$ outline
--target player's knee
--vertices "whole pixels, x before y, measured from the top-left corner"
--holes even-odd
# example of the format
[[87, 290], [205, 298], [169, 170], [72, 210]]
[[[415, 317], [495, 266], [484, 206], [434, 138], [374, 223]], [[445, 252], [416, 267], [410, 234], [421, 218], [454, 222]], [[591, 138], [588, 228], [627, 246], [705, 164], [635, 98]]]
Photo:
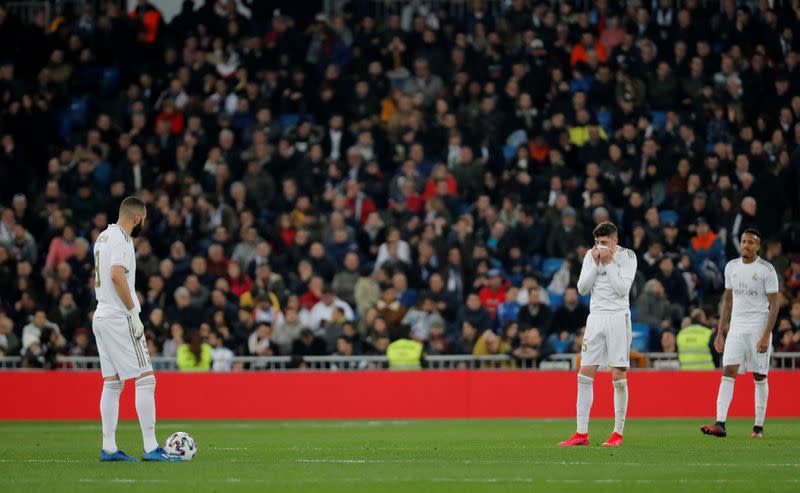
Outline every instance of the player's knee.
[[104, 389], [105, 389], [119, 393], [121, 393], [124, 387], [124, 382], [118, 378], [111, 380], [104, 380]]
[[755, 373], [753, 375], [755, 381], [757, 382], [761, 382], [766, 380], [768, 375]]
[[738, 367], [736, 366], [727, 366], [723, 368], [723, 376], [731, 378], [735, 378], [738, 372]]
[[625, 376], [627, 371], [627, 367], [615, 367], [611, 367], [612, 376], [616, 377], [620, 375], [623, 379]]
[[594, 377], [597, 371], [597, 366], [592, 366], [588, 365], [586, 366], [581, 366], [579, 370], [579, 375], [583, 375], [591, 378], [595, 378]]
[[152, 377], [154, 380], [155, 378], [154, 373], [151, 369], [151, 371], [147, 371], [141, 374], [137, 377], [136, 376], [136, 381], [138, 381], [142, 379]]
[[151, 371], [142, 375], [136, 379], [135, 384], [137, 388], [155, 387], [156, 381], [154, 374]]

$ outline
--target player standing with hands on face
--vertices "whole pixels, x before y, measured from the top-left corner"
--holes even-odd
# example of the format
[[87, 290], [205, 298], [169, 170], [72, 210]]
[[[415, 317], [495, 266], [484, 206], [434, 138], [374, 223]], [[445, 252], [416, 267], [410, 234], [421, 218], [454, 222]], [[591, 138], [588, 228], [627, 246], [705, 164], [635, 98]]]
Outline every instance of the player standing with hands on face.
[[637, 259], [633, 252], [618, 245], [618, 230], [612, 222], [602, 222], [593, 231], [595, 246], [585, 255], [577, 287], [581, 296], [591, 292], [590, 313], [587, 319], [581, 354], [581, 365], [578, 375], [577, 414], [577, 432], [559, 446], [580, 446], [589, 445], [588, 430], [589, 417], [593, 399], [593, 380], [599, 366], [609, 365], [612, 370], [614, 393], [615, 423], [613, 434], [602, 446], [621, 446], [623, 442], [623, 431], [627, 409], [628, 395], [626, 371], [629, 366], [629, 355], [631, 343], [631, 326], [629, 300], [629, 293], [637, 268]]
[[719, 328], [714, 343], [715, 349], [722, 354], [723, 373], [717, 397], [717, 415], [715, 424], [701, 427], [702, 434], [725, 437], [727, 433], [725, 425], [729, 406], [733, 395], [735, 378], [740, 368], [753, 374], [755, 386], [755, 421], [751, 437], [762, 438], [769, 390], [767, 379], [772, 349], [772, 330], [775, 324], [779, 308], [778, 303], [779, 282], [776, 272], [772, 264], [758, 256], [760, 245], [760, 232], [751, 228], [743, 231], [740, 240], [741, 257], [728, 262], [725, 269], [725, 291]]
[[101, 370], [104, 382], [100, 402], [103, 441], [100, 457], [102, 461], [138, 461], [117, 448], [115, 437], [119, 411], [119, 400], [126, 379], [135, 379], [135, 404], [144, 442], [143, 461], [179, 462], [180, 458], [170, 455], [159, 446], [155, 436], [155, 377], [148, 354], [143, 325], [140, 318], [140, 306], [135, 289], [136, 261], [133, 239], [139, 235], [147, 215], [145, 204], [137, 197], [128, 197], [120, 204], [118, 223], [109, 225], [98, 237], [94, 246], [95, 274], [95, 291], [98, 303], [93, 319], [93, 328], [101, 363]]

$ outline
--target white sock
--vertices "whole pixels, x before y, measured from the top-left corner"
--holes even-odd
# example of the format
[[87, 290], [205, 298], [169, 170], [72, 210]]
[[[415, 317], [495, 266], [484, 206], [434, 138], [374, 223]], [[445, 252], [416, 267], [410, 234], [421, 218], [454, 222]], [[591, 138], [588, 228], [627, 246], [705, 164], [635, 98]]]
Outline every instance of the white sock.
[[577, 412], [577, 432], [583, 434], [587, 434], [591, 407], [593, 402], [593, 378], [578, 373], [578, 377]]
[[723, 376], [720, 384], [717, 401], [717, 413], [716, 422], [725, 422], [727, 418], [728, 409], [733, 396], [735, 378]]
[[765, 418], [769, 391], [768, 381], [765, 379], [760, 381], [755, 381], [755, 426], [763, 426]]
[[628, 401], [628, 392], [627, 379], [613, 381], [614, 391], [614, 401], [615, 417], [614, 432], [620, 435], [623, 435]]
[[154, 375], [150, 375], [136, 380], [136, 394], [135, 403], [143, 438], [145, 452], [150, 452], [157, 448], [158, 444], [155, 434], [155, 429], [156, 419], [154, 394], [156, 382]]
[[102, 449], [112, 454], [118, 450], [115, 439], [116, 428], [118, 423], [119, 407], [119, 401], [121, 393], [124, 387], [124, 383], [119, 380], [105, 380], [104, 382], [100, 400], [100, 408], [102, 427]]

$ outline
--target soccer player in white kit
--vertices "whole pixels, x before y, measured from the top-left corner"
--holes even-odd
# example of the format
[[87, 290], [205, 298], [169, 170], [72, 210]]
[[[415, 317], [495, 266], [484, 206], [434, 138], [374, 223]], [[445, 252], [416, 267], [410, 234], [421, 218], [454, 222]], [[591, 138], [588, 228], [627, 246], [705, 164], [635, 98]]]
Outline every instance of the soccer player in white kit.
[[97, 344], [104, 383], [100, 401], [102, 428], [101, 461], [138, 461], [117, 448], [115, 436], [119, 411], [119, 401], [125, 380], [135, 379], [135, 404], [144, 442], [142, 460], [167, 462], [180, 460], [166, 453], [158, 444], [155, 435], [155, 378], [149, 357], [140, 315], [140, 305], [135, 290], [136, 259], [133, 240], [140, 232], [147, 215], [144, 203], [136, 197], [127, 197], [120, 205], [118, 221], [99, 234], [94, 246], [95, 276], [95, 292], [98, 303], [93, 318], [93, 330]]
[[563, 446], [580, 446], [589, 445], [588, 430], [589, 417], [593, 399], [593, 380], [599, 366], [611, 366], [614, 391], [615, 422], [613, 434], [602, 446], [621, 446], [623, 442], [623, 433], [628, 401], [628, 391], [626, 371], [629, 366], [629, 355], [632, 335], [629, 302], [629, 293], [637, 268], [637, 258], [633, 252], [618, 245], [618, 234], [616, 226], [610, 222], [602, 222], [593, 231], [595, 246], [585, 255], [577, 287], [581, 295], [591, 293], [590, 314], [587, 319], [581, 354], [581, 366], [578, 374], [577, 411], [577, 429], [574, 435], [558, 445]]
[[719, 328], [714, 342], [715, 350], [723, 352], [722, 362], [723, 374], [718, 392], [716, 424], [701, 427], [703, 434], [723, 437], [727, 434], [725, 424], [730, 403], [733, 395], [735, 378], [740, 369], [753, 373], [755, 388], [755, 421], [751, 437], [762, 438], [768, 397], [768, 374], [772, 349], [772, 331], [775, 324], [779, 308], [778, 296], [779, 286], [777, 274], [771, 263], [759, 257], [760, 233], [753, 228], [744, 230], [740, 238], [741, 257], [728, 262], [725, 269], [725, 291]]

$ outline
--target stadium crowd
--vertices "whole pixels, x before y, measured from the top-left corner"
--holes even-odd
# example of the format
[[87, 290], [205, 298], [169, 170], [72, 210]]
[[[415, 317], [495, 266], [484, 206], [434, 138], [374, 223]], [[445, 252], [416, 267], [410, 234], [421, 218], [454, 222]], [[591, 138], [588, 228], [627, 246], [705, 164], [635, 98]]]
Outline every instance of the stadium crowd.
[[675, 351], [675, 333], [690, 322], [714, 326], [726, 262], [738, 255], [738, 232], [753, 226], [762, 231], [762, 256], [773, 263], [781, 279], [781, 309], [773, 343], [780, 350], [800, 349], [800, 1], [702, 2], [698, 0], [560, 1], [464, 1], [463, 15], [452, 15], [448, 3], [419, 1], [374, 12], [375, 1], [338, 2], [337, 12], [321, 14], [321, 2], [186, 0], [179, 15], [167, 23], [156, 6], [142, 0], [127, 14], [114, 1], [89, 3], [46, 22], [44, 11], [25, 24], [0, 5], [0, 355], [22, 355], [26, 366], [52, 367], [55, 354], [92, 355], [93, 240], [115, 217], [121, 199], [133, 193], [147, 201], [149, 213], [144, 234], [137, 241], [137, 287], [151, 355], [177, 356], [181, 367], [227, 369], [232, 355], [384, 354], [390, 341], [409, 332], [431, 354], [511, 354], [526, 361], [579, 350], [588, 306], [573, 288], [595, 224], [610, 219], [620, 225], [621, 244], [637, 252], [640, 267], [631, 295], [634, 321], [649, 326], [649, 349]]

